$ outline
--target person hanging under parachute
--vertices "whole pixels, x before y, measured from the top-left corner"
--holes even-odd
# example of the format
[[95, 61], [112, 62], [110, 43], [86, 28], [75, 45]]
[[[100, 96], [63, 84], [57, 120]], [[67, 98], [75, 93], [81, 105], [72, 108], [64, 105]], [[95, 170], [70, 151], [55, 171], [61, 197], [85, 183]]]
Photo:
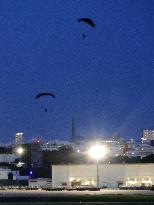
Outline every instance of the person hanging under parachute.
[[[50, 92], [40, 92], [42, 93], [38, 93], [35, 97], [37, 99], [44, 97], [50, 97], [55, 98], [55, 94], [54, 94]], [[49, 110], [45, 107], [44, 110], [46, 112]]]
[[[82, 22], [88, 24], [89, 26], [94, 28], [96, 25], [92, 19], [88, 18], [80, 18], [79, 17], [78, 22]], [[82, 34], [83, 39], [87, 38], [86, 37], [86, 34], [84, 34], [86, 33]]]

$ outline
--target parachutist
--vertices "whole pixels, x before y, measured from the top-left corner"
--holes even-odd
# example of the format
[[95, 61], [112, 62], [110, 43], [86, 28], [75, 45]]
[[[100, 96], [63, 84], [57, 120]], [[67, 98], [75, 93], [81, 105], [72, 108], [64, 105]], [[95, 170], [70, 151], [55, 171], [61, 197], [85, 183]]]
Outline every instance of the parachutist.
[[[96, 26], [92, 19], [88, 18], [81, 18], [77, 20], [79, 21], [77, 22], [82, 22], [87, 24], [92, 27], [95, 27]], [[84, 34], [82, 34], [82, 38], [85, 39], [86, 37], [86, 35]]]
[[[55, 94], [54, 94], [50, 92], [43, 92], [38, 94], [34, 97], [37, 99], [41, 98], [44, 97], [42, 98], [46, 97], [50, 97], [55, 98]], [[44, 108], [44, 111], [47, 112], [48, 111], [47, 108]]]

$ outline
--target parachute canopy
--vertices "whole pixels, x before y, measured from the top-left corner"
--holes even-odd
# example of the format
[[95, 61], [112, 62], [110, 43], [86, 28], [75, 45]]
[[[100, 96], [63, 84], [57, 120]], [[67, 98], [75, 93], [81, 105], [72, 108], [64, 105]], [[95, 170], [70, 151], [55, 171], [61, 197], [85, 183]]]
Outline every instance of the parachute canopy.
[[95, 24], [92, 19], [88, 18], [82, 18], [78, 19], [78, 22], [84, 22], [88, 24], [92, 27], [95, 27]]
[[55, 98], [55, 95], [53, 93], [49, 92], [43, 92], [38, 94], [37, 94], [35, 98], [37, 99], [43, 96], [51, 96], [51, 97]]
[[[53, 93], [49, 92], [43, 92], [38, 94], [34, 97], [37, 99], [42, 98], [40, 97], [48, 96], [54, 98], [55, 98], [55, 95]], [[46, 108], [44, 108], [44, 111], [47, 112], [49, 110]]]

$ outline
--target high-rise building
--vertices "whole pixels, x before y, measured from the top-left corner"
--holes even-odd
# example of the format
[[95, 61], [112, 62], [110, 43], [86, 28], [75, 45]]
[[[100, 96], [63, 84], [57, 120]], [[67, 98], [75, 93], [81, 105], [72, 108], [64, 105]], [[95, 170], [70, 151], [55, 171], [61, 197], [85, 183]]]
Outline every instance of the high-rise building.
[[22, 144], [23, 142], [23, 133], [16, 133], [15, 138], [15, 145], [17, 146]]

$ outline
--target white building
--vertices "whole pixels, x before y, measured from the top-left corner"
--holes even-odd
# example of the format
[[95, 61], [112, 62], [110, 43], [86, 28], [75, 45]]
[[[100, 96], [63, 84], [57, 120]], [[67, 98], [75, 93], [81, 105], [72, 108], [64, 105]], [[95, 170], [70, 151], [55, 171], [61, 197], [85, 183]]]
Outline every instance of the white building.
[[16, 179], [19, 174], [19, 171], [13, 171], [10, 169], [8, 169], [0, 168], [0, 180], [7, 180], [8, 178], [8, 174], [11, 173], [12, 173], [13, 179], [13, 180], [17, 180]]
[[16, 157], [16, 155], [14, 154], [0, 154], [0, 163], [11, 163], [15, 161]]
[[130, 186], [150, 186], [154, 185], [154, 163], [148, 163], [146, 164], [100, 164], [97, 169], [97, 165], [53, 165], [52, 168], [52, 186], [53, 188], [60, 187], [64, 186], [68, 188], [80, 186], [92, 186], [96, 187], [98, 183], [97, 184], [97, 179], [99, 179], [99, 186], [101, 187], [106, 186], [111, 188], [115, 188], [119, 186], [119, 185]]

